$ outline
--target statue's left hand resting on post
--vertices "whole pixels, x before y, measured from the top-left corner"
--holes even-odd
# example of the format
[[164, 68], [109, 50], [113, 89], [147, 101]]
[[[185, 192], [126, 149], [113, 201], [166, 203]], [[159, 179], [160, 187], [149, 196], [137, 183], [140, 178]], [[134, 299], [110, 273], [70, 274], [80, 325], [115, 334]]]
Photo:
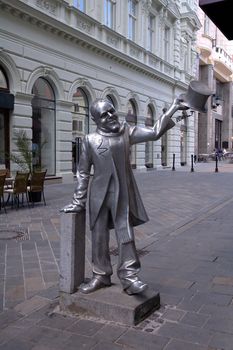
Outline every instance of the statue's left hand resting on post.
[[139, 279], [140, 263], [136, 249], [133, 227], [145, 223], [148, 219], [132, 171], [130, 161], [130, 147], [137, 143], [158, 140], [164, 133], [176, 124], [171, 118], [177, 110], [184, 110], [188, 108], [181, 99], [176, 98], [170, 107], [156, 122], [153, 127], [139, 126], [131, 126], [125, 122], [121, 124], [118, 120], [118, 116], [114, 107], [108, 100], [100, 99], [95, 100], [91, 107], [92, 118], [97, 126], [96, 132], [84, 136], [81, 154], [77, 172], [77, 184], [74, 194], [72, 203], [60, 210], [66, 213], [76, 213], [85, 209], [91, 167], [93, 166], [94, 172], [89, 191], [89, 214], [90, 228], [92, 232], [92, 253], [93, 275], [89, 282], [80, 285], [79, 291], [86, 294], [111, 285], [112, 268], [110, 259], [109, 244], [109, 230], [114, 228], [118, 245], [119, 257], [117, 269], [117, 274], [123, 289], [129, 295], [141, 293], [147, 288], [147, 284]]

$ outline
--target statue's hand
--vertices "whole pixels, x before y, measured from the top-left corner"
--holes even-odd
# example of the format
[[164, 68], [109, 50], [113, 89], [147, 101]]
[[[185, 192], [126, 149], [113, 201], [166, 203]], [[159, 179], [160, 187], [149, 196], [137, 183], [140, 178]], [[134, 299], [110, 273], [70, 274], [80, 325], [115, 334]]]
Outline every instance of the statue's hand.
[[83, 211], [81, 210], [85, 210], [83, 208], [77, 205], [71, 203], [60, 209], [60, 212], [69, 213], [77, 213]]
[[176, 98], [173, 103], [174, 103], [174, 106], [175, 104], [177, 110], [187, 110], [190, 108], [184, 104], [184, 100], [181, 98]]

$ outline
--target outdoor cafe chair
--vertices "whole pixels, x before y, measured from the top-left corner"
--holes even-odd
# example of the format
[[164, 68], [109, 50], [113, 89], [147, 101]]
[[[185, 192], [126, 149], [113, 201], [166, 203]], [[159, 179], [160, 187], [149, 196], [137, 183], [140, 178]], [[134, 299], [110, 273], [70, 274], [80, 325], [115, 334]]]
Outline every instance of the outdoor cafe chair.
[[43, 171], [37, 171], [32, 173], [29, 181], [29, 185], [27, 188], [29, 195], [29, 197], [33, 205], [35, 201], [39, 201], [37, 200], [35, 200], [35, 196], [37, 193], [40, 197], [42, 193], [44, 204], [45, 206], [46, 204], [44, 192], [44, 183], [47, 170]]
[[5, 169], [7, 168], [3, 169], [0, 169], [0, 175], [6, 175], [6, 177], [10, 177], [10, 173], [9, 169]]
[[4, 200], [4, 190], [5, 182], [6, 174], [0, 174], [0, 211], [2, 206], [3, 207], [6, 214], [6, 210]]
[[13, 209], [14, 204], [17, 204], [17, 208], [19, 208], [20, 198], [20, 194], [21, 196], [21, 202], [23, 205], [24, 197], [24, 193], [26, 196], [26, 198], [28, 206], [29, 206], [28, 194], [27, 188], [29, 175], [29, 172], [17, 172], [12, 186], [11, 188], [5, 188], [4, 193], [5, 193], [12, 197], [11, 198], [12, 207]]

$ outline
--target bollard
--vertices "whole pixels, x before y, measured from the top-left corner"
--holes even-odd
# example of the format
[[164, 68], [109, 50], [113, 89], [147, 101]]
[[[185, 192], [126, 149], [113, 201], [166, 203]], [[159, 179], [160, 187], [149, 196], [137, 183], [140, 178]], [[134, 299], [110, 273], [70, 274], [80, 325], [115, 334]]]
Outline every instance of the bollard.
[[218, 172], [218, 157], [216, 154], [215, 159], [215, 164], [216, 162], [215, 168], [215, 172]]
[[173, 162], [172, 171], [175, 171], [175, 154], [173, 154]]
[[60, 291], [68, 293], [74, 293], [79, 285], [84, 281], [85, 267], [85, 221], [86, 211], [84, 210], [78, 213], [61, 213], [61, 222], [60, 245]]
[[194, 172], [193, 159], [193, 155], [191, 155], [191, 172]]

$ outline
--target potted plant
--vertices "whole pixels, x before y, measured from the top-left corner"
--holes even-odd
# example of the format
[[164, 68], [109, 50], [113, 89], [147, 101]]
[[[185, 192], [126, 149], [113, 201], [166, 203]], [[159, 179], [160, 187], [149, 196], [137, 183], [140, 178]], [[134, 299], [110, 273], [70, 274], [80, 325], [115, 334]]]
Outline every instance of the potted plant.
[[[25, 130], [19, 130], [14, 132], [15, 143], [17, 147], [17, 153], [11, 152], [9, 157], [11, 161], [12, 161], [17, 164], [22, 171], [27, 171], [31, 174], [34, 172], [43, 170], [42, 169], [42, 168], [38, 163], [34, 165], [33, 164], [33, 160], [39, 158], [39, 156], [41, 152], [42, 147], [46, 144], [45, 140], [40, 146], [34, 147], [32, 150], [32, 145], [31, 141], [28, 137]], [[34, 193], [29, 192], [29, 200], [32, 202], [37, 202], [41, 201], [41, 193], [39, 192], [32, 192]]]

